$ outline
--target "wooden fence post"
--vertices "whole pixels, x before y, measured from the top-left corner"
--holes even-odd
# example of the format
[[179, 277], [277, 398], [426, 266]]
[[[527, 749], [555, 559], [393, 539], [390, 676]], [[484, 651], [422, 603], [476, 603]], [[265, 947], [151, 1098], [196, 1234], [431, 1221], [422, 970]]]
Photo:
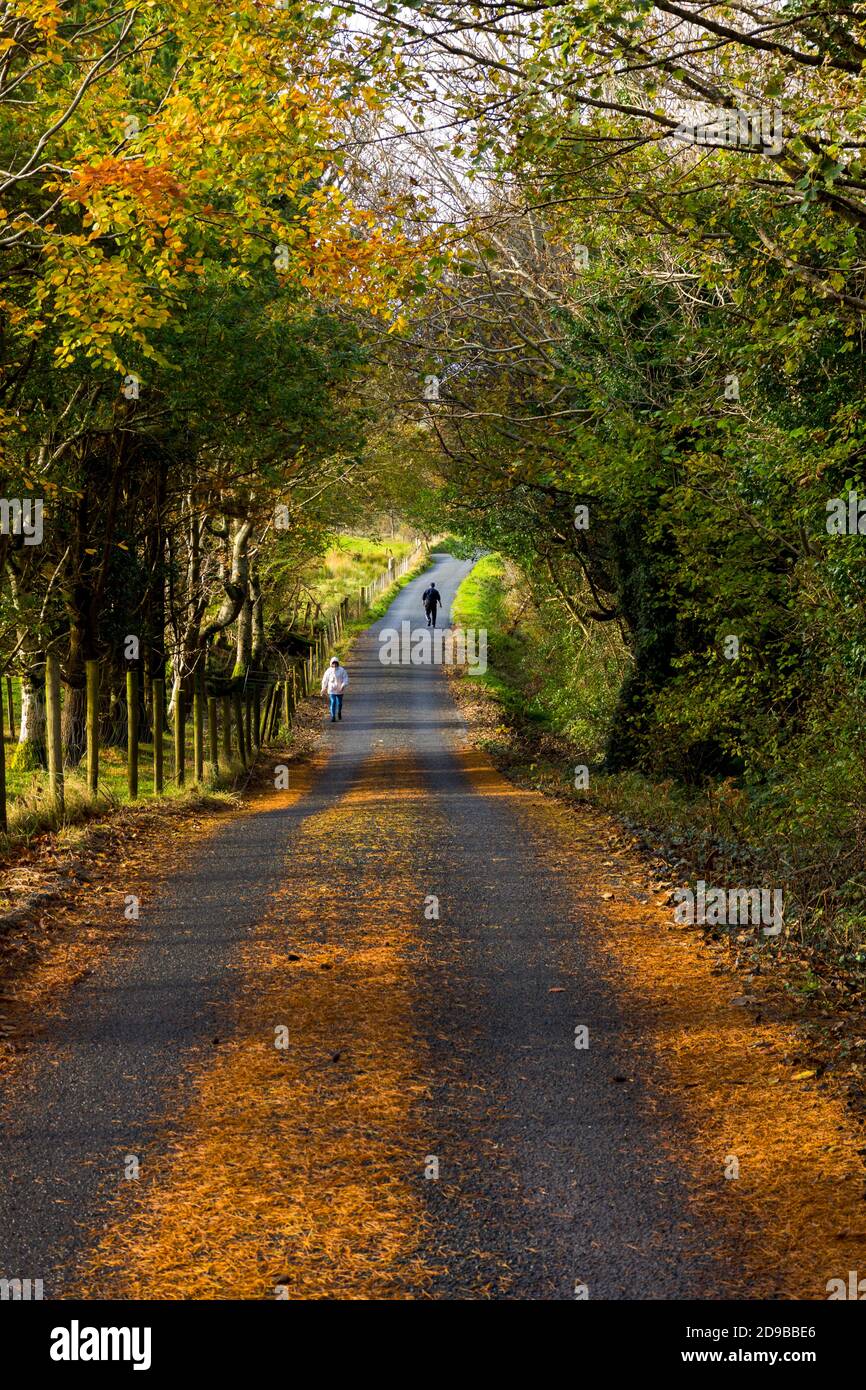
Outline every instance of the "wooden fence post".
[[58, 816], [63, 817], [65, 807], [63, 762], [61, 728], [61, 692], [59, 659], [56, 654], [49, 653], [46, 658], [46, 729], [50, 793], [53, 807]]
[[175, 751], [175, 780], [178, 787], [185, 786], [185, 696], [183, 690], [179, 687], [176, 694], [175, 709], [174, 743]]
[[261, 745], [261, 687], [258, 680], [254, 683], [252, 700], [253, 710], [253, 719], [251, 745], [257, 752]]
[[224, 695], [221, 700], [222, 714], [222, 739], [223, 755], [226, 765], [230, 767], [232, 756], [231, 719], [231, 699], [230, 695]]
[[100, 663], [96, 660], [87, 660], [85, 664], [86, 710], [86, 759], [88, 792], [95, 797], [98, 793], [99, 767], [99, 714], [100, 692]]
[[216, 780], [219, 774], [218, 733], [217, 704], [216, 697], [210, 695], [207, 699], [208, 719], [209, 751], [212, 777]]
[[194, 675], [193, 702], [193, 737], [194, 759], [194, 781], [198, 784], [202, 783], [204, 776], [204, 674], [200, 664]]
[[127, 702], [128, 786], [130, 799], [135, 800], [138, 796], [138, 762], [139, 740], [138, 697], [138, 672], [135, 668], [127, 670], [126, 677]]
[[261, 731], [261, 737], [263, 742], [267, 744], [269, 735], [270, 723], [270, 719], [272, 714], [275, 685], [271, 684], [267, 690], [262, 718]]
[[159, 796], [163, 795], [164, 787], [164, 742], [163, 731], [165, 715], [165, 687], [164, 678], [154, 677], [151, 682], [153, 735], [154, 779], [154, 795]]
[[241, 763], [246, 767], [247, 761], [246, 743], [245, 736], [243, 702], [241, 692], [237, 690], [232, 693], [232, 705], [236, 727], [238, 752]]
[[8, 829], [6, 795], [6, 770], [5, 747], [5, 735], [3, 725], [3, 706], [2, 699], [0, 699], [0, 833], [6, 834]]
[[10, 738], [13, 743], [16, 737], [14, 706], [13, 684], [11, 675], [6, 677], [6, 687]]

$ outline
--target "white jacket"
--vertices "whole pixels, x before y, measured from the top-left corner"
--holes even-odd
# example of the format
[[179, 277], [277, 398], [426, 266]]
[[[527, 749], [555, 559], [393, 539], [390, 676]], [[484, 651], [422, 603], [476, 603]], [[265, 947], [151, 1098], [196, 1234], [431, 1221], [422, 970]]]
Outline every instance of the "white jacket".
[[341, 666], [334, 667], [329, 665], [323, 676], [321, 690], [321, 694], [342, 694], [348, 685], [349, 679], [347, 671]]

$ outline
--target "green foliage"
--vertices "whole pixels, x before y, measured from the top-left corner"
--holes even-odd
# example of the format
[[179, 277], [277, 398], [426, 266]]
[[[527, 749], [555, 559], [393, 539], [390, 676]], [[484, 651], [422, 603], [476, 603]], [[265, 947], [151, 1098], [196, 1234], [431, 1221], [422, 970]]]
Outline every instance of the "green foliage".
[[[535, 730], [538, 763], [526, 770], [520, 743], [499, 740], [495, 746], [531, 774], [541, 764], [564, 791], [570, 787], [571, 769], [578, 761], [592, 767], [589, 796], [640, 833], [645, 842], [719, 885], [770, 881], [783, 888], [788, 928], [840, 951], [866, 942], [866, 798], [862, 777], [862, 745], [852, 713], [823, 692], [823, 705], [817, 694], [786, 741], [784, 756], [770, 762], [761, 775], [691, 780], [661, 776], [655, 769], [604, 772], [603, 757], [617, 692], [630, 662], [627, 654], [613, 642], [606, 649], [564, 625], [558, 632], [550, 620], [550, 607], [526, 602], [526, 582], [518, 568], [492, 555], [478, 565], [459, 588], [453, 611], [462, 623], [488, 627], [490, 669], [482, 676], [468, 678], [496, 699], [516, 731]], [[674, 689], [669, 712], [660, 713], [654, 736], [693, 739], [717, 734], [731, 714], [716, 702], [701, 713], [700, 701]], [[822, 747], [820, 768], [816, 768], [814, 749]], [[676, 723], [691, 719], [687, 734]]]
[[439, 537], [431, 545], [432, 550], [437, 553], [447, 553], [459, 559], [473, 559], [478, 557], [478, 547], [471, 541], [459, 536], [450, 534], [443, 537]]
[[590, 643], [573, 624], [549, 622], [550, 607], [534, 601], [523, 573], [496, 553], [481, 559], [459, 587], [451, 610], [454, 623], [487, 631], [488, 641], [488, 671], [472, 679], [482, 682], [511, 713], [573, 740], [589, 763], [600, 763], [618, 690], [629, 660], [621, 645]]

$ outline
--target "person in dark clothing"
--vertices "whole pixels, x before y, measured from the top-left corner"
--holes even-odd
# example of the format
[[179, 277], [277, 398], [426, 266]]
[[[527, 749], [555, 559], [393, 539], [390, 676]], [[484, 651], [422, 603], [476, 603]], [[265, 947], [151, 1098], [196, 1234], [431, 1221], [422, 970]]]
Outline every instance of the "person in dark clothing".
[[431, 583], [422, 595], [422, 599], [427, 617], [427, 625], [435, 627], [437, 611], [442, 602], [441, 595], [435, 585], [435, 583]]

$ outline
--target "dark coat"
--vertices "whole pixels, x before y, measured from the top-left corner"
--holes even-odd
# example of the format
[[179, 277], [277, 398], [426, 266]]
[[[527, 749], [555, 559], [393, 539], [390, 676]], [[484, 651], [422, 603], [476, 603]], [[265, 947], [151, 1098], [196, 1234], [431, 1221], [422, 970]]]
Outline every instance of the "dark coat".
[[434, 609], [442, 604], [442, 600], [441, 595], [435, 585], [431, 585], [423, 592], [422, 599], [425, 609]]

